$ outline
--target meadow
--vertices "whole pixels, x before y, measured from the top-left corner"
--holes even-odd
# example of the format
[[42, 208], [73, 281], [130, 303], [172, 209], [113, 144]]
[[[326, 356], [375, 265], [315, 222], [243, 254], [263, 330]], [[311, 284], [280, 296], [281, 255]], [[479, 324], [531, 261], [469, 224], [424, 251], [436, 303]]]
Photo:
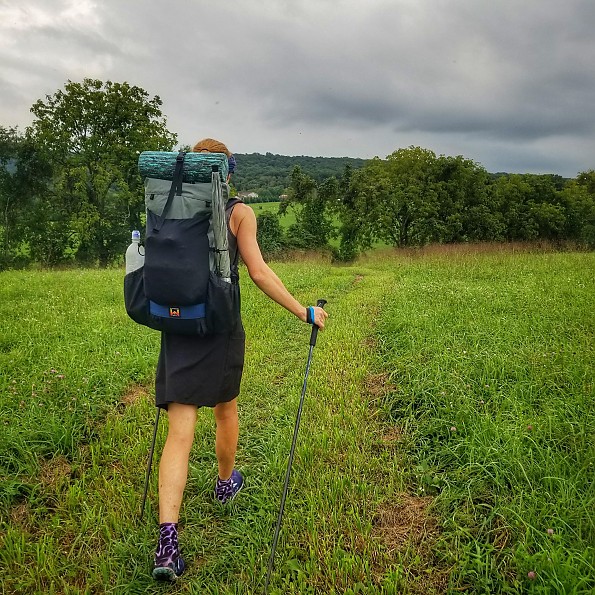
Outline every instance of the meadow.
[[[268, 203], [256, 203], [248, 205], [254, 210], [257, 217], [261, 214], [267, 213], [271, 213], [275, 215], [279, 215], [279, 202], [270, 202]], [[296, 223], [296, 218], [294, 210], [289, 207], [285, 214], [279, 216], [279, 221], [281, 226], [285, 231], [292, 225]]]
[[[467, 247], [371, 252], [350, 266], [335, 266], [321, 257], [271, 265], [302, 304], [328, 299], [329, 322], [314, 351], [291, 482], [270, 592], [347, 594], [518, 593], [586, 594], [595, 592], [595, 317], [595, 253], [537, 251], [525, 247]], [[150, 573], [157, 532], [157, 474], [154, 466], [144, 520], [138, 519], [154, 419], [153, 375], [159, 348], [159, 334], [129, 321], [122, 305], [122, 269], [7, 272], [0, 273], [0, 563], [1, 593], [262, 593], [308, 350], [309, 328], [272, 303], [242, 274], [242, 308], [247, 337], [246, 365], [239, 402], [241, 431], [237, 465], [246, 476], [246, 487], [229, 508], [214, 504], [212, 494], [216, 472], [211, 411], [200, 411], [182, 515], [180, 540], [189, 570], [175, 586], [153, 584]], [[162, 446], [168, 421], [163, 415], [156, 442]]]
[[[255, 203], [248, 205], [254, 210], [257, 215], [263, 213], [269, 213], [278, 214], [280, 202], [269, 202], [267, 203]], [[283, 227], [287, 227], [295, 222], [295, 215], [292, 209], [288, 209], [287, 213], [280, 217], [280, 220]]]

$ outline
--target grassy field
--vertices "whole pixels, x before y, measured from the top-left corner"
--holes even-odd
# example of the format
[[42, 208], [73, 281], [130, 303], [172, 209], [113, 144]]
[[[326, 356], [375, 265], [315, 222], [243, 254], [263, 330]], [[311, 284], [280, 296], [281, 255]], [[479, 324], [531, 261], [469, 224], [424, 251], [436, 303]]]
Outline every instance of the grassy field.
[[[279, 214], [279, 202], [272, 202], [268, 203], [255, 203], [249, 205], [254, 211], [257, 216], [264, 213], [271, 213], [277, 215]], [[287, 229], [290, 225], [295, 224], [296, 220], [294, 211], [290, 207], [285, 214], [279, 217], [279, 220], [282, 228]]]
[[[270, 202], [268, 203], [254, 203], [249, 205], [255, 212], [257, 216], [263, 213], [269, 213], [278, 214], [280, 202]], [[295, 223], [295, 215], [292, 209], [288, 209], [285, 215], [281, 216], [280, 219], [281, 225], [286, 228]]]
[[[331, 318], [315, 349], [271, 593], [548, 593], [586, 594], [595, 592], [595, 388], [594, 254], [456, 249], [452, 250], [372, 253], [351, 266], [332, 266], [323, 260], [271, 265], [304, 304], [326, 297]], [[212, 412], [200, 412], [181, 524], [180, 542], [189, 565], [188, 573], [174, 586], [155, 585], [149, 575], [157, 532], [155, 472], [144, 522], [138, 516], [154, 418], [152, 377], [158, 352], [158, 334], [128, 321], [122, 306], [122, 270], [0, 273], [0, 565], [2, 593], [262, 593], [308, 349], [309, 328], [269, 302], [243, 274], [242, 300], [248, 350], [239, 406], [241, 427], [238, 466], [245, 474], [248, 486], [229, 508], [214, 505], [212, 492], [216, 471]], [[163, 418], [157, 444], [163, 445], [167, 422]]]

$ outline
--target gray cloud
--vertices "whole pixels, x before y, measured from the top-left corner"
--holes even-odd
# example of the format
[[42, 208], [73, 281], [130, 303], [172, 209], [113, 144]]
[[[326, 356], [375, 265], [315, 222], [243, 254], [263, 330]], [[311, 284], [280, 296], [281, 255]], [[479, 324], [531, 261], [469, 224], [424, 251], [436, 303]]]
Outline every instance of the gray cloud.
[[186, 143], [203, 134], [223, 137], [240, 152], [268, 151], [291, 154], [381, 156], [407, 144], [418, 144], [446, 154], [462, 154], [483, 163], [489, 170], [548, 171], [570, 175], [595, 166], [595, 75], [591, 65], [595, 60], [595, 39], [592, 34], [595, 4], [589, 0], [530, 0], [520, 3], [515, 0], [453, 0], [443, 3], [408, 0], [282, 0], [262, 0], [257, 3], [231, 2], [218, 5], [177, 0], [164, 4], [140, 0], [92, 2], [23, 1], [24, 7], [67, 16], [54, 20], [36, 15], [37, 26], [0, 24], [1, 117], [4, 125], [28, 123], [29, 116], [14, 107], [18, 97], [34, 100], [61, 87], [67, 78], [94, 77], [128, 81], [161, 96], [170, 127]]

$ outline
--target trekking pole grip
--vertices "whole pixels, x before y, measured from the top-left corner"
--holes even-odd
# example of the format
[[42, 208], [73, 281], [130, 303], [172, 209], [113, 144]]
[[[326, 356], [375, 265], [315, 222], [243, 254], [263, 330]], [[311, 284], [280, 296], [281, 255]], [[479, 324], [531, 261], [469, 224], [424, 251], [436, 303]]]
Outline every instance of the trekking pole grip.
[[[313, 324], [312, 327], [311, 337], [310, 340], [310, 344], [312, 347], [316, 345], [317, 336], [319, 328], [316, 324]], [[327, 302], [327, 301], [323, 299], [319, 299], [317, 302], [316, 306], [321, 308], [325, 308], [324, 307]]]

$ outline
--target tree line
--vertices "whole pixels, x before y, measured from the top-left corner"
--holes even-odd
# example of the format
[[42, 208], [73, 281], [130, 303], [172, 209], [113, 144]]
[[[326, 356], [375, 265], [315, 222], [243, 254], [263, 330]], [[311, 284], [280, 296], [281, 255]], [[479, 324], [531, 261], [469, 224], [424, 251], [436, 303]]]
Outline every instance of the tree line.
[[[295, 210], [296, 224], [283, 231], [275, 214], [259, 216], [259, 237], [268, 255], [291, 247], [326, 248], [331, 238], [338, 237], [337, 258], [349, 260], [379, 240], [397, 246], [480, 241], [571, 240], [589, 247], [595, 246], [595, 170], [586, 171], [569, 180], [556, 175], [507, 174], [491, 175], [480, 164], [461, 156], [438, 156], [426, 149], [414, 146], [397, 150], [385, 159], [364, 160], [247, 154], [236, 155], [238, 170], [234, 177], [235, 189], [287, 195], [279, 211]], [[175, 150], [178, 135], [168, 130], [160, 98], [130, 84], [86, 79], [81, 82], [68, 81], [61, 90], [36, 102], [31, 108], [35, 120], [23, 133], [12, 127], [0, 127], [0, 269], [35, 262], [48, 266], [69, 262], [105, 265], [120, 262], [133, 229], [143, 229], [144, 200], [142, 183], [136, 167], [139, 152], [146, 150]]]
[[[491, 175], [478, 163], [460, 156], [439, 156], [427, 149], [413, 146], [396, 150], [385, 159], [373, 158], [360, 170], [352, 170], [348, 167], [340, 178], [330, 178], [319, 185], [298, 169], [293, 172], [288, 202], [299, 205], [296, 214], [299, 233], [306, 235], [305, 227], [320, 222], [325, 230], [332, 215], [340, 220], [338, 232], [340, 245], [337, 256], [348, 260], [377, 240], [399, 247], [436, 243], [533, 241], [538, 240], [560, 241], [571, 240], [589, 247], [595, 246], [595, 170], [581, 172], [575, 179], [567, 180], [558, 175], [514, 174]], [[320, 244], [325, 239], [322, 229], [309, 239], [310, 245]], [[313, 208], [319, 209], [316, 217], [311, 214]]]
[[[263, 237], [264, 245], [279, 249], [289, 246], [316, 248], [325, 247], [333, 235], [339, 238], [339, 248], [335, 250], [335, 257], [348, 261], [378, 240], [397, 247], [424, 245], [430, 243], [501, 242], [546, 240], [553, 242], [571, 241], [588, 248], [595, 248], [595, 170], [579, 173], [575, 179], [565, 179], [558, 175], [514, 174], [491, 175], [480, 164], [462, 156], [438, 156], [428, 149], [412, 146], [396, 150], [385, 159], [375, 158], [356, 171], [348, 165], [340, 177], [331, 177], [319, 183], [297, 166], [292, 172], [288, 197], [280, 205], [281, 214], [291, 207], [295, 210], [296, 222], [284, 235], [269, 215], [261, 215], [265, 229], [274, 232], [274, 241]], [[338, 229], [332, 222], [339, 220]]]

